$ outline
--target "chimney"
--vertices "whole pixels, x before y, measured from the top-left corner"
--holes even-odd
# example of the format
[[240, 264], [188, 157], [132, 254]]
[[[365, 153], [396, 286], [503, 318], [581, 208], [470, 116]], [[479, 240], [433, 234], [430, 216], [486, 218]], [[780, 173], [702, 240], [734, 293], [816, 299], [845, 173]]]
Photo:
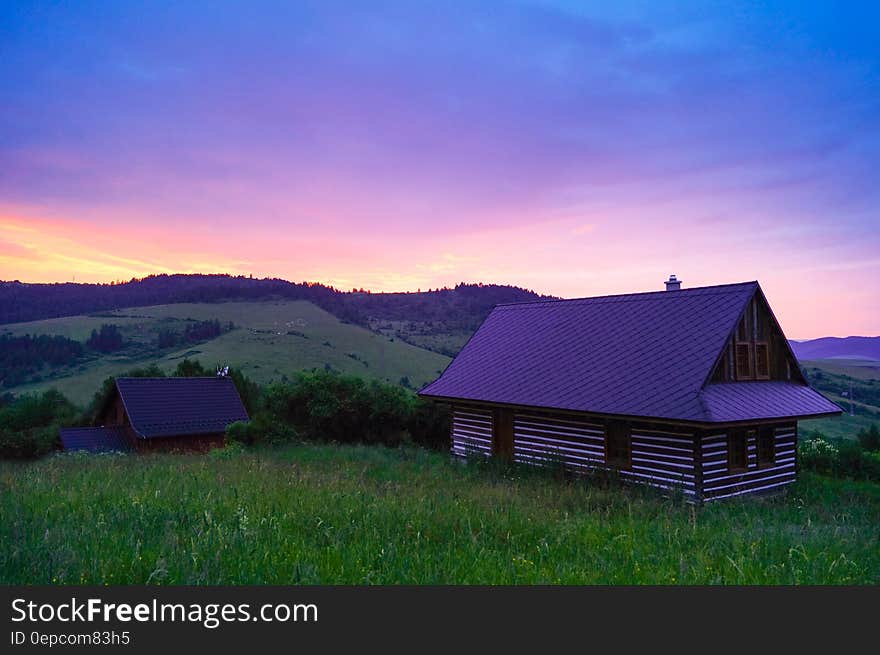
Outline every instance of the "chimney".
[[673, 291], [680, 290], [681, 286], [681, 281], [676, 278], [677, 275], [671, 274], [669, 278], [665, 283], [666, 287], [666, 291]]

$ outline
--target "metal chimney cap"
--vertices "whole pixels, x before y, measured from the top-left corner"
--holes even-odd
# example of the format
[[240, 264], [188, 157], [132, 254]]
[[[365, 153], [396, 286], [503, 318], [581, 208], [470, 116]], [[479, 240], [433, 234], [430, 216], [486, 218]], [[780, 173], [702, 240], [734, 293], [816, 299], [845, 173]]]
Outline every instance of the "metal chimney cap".
[[680, 290], [681, 286], [681, 280], [677, 279], [676, 274], [670, 274], [669, 280], [665, 281], [666, 291]]

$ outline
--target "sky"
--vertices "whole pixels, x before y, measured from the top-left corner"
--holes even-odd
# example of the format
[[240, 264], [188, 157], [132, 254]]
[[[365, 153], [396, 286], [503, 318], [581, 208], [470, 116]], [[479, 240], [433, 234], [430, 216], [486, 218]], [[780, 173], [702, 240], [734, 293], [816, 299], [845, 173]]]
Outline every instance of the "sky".
[[16, 2], [0, 3], [0, 280], [103, 282], [170, 272], [223, 272], [389, 291], [428, 289], [468, 282], [513, 284], [564, 298], [659, 289], [673, 272], [689, 287], [758, 279], [789, 338], [880, 334], [880, 12], [874, 3], [578, 2]]

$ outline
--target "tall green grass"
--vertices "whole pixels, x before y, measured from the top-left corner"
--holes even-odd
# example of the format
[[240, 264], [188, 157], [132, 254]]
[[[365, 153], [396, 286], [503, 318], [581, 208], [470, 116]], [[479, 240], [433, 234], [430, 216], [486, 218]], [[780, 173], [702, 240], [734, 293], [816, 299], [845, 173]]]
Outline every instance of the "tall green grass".
[[695, 508], [646, 490], [591, 485], [582, 480], [561, 480], [544, 473], [459, 464], [424, 450], [301, 445], [221, 456], [54, 456], [36, 462], [0, 464], [0, 583], [259, 584], [635, 583], [851, 584], [880, 582], [880, 485], [832, 480], [806, 474], [786, 495], [770, 499], [748, 498]]

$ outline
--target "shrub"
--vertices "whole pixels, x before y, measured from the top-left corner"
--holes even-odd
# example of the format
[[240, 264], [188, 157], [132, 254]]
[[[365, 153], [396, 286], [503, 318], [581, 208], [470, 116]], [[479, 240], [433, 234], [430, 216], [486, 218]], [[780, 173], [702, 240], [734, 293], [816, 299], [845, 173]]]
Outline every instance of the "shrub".
[[269, 416], [280, 424], [292, 425], [305, 436], [311, 439], [328, 441], [380, 443], [388, 445], [397, 445], [408, 439], [408, 429], [416, 402], [415, 396], [403, 388], [374, 381], [366, 381], [359, 377], [329, 373], [325, 371], [299, 373], [292, 383], [269, 385], [265, 395], [265, 407]]
[[820, 434], [804, 440], [800, 443], [798, 455], [800, 466], [805, 469], [828, 475], [834, 475], [838, 453], [837, 447]]
[[234, 443], [247, 444], [251, 444], [250, 426], [248, 422], [242, 421], [236, 421], [227, 426], [225, 433], [226, 444]]
[[209, 453], [209, 456], [215, 459], [219, 459], [223, 460], [236, 458], [245, 452], [245, 446], [236, 441], [228, 442], [224, 447], [212, 449]]
[[880, 480], [880, 461], [869, 452], [863, 449], [860, 443], [853, 441], [849, 441], [841, 444], [839, 448], [838, 463], [838, 475], [855, 479]]
[[238, 443], [246, 445], [251, 445], [261, 443], [273, 444], [278, 443], [289, 443], [297, 440], [299, 434], [292, 426], [275, 420], [265, 412], [260, 412], [249, 422], [239, 421], [231, 424], [227, 427], [226, 434], [227, 443]]
[[821, 435], [815, 435], [801, 443], [799, 450], [799, 460], [802, 468], [831, 476], [880, 481], [880, 456], [865, 449], [858, 441], [844, 440], [829, 441]]
[[424, 447], [436, 450], [447, 450], [451, 447], [450, 438], [450, 413], [448, 408], [437, 403], [423, 398], [416, 398], [407, 426], [409, 432], [413, 440]]
[[12, 458], [35, 457], [51, 451], [58, 445], [59, 428], [61, 424], [71, 421], [75, 414], [75, 407], [59, 392], [53, 389], [40, 394], [30, 394], [22, 396], [0, 410], [0, 457]]

